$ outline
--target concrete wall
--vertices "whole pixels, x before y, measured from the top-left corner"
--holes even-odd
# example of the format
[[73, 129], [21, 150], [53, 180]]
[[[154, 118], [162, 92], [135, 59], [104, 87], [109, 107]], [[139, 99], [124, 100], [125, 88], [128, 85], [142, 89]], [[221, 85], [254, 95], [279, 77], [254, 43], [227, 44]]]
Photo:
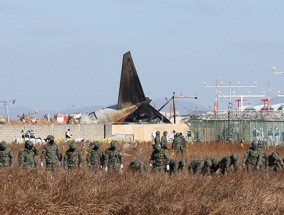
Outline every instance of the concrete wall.
[[86, 140], [95, 140], [99, 138], [107, 138], [112, 136], [112, 129], [111, 125], [97, 124], [81, 124], [83, 125], [77, 124], [73, 125], [67, 124], [57, 125], [51, 124], [49, 125], [0, 125], [0, 140], [4, 140], [8, 142], [13, 141], [21, 136], [21, 130], [27, 131], [28, 130], [33, 130], [36, 137], [41, 137], [45, 138], [51, 134], [58, 138], [60, 137], [65, 138], [65, 133], [68, 128], [71, 129], [71, 133], [72, 133], [74, 138], [80, 137]]
[[168, 134], [171, 134], [173, 130], [184, 133], [182, 135], [186, 135], [189, 128], [186, 124], [130, 124], [126, 125], [113, 125], [112, 128], [112, 135], [114, 136], [118, 134], [134, 135], [134, 140], [141, 141], [151, 141], [152, 139], [152, 133], [155, 131], [160, 131], [162, 136], [162, 131], [168, 131]]
[[65, 133], [68, 128], [71, 129], [71, 132], [74, 138], [80, 137], [91, 141], [106, 138], [110, 138], [118, 134], [128, 135], [133, 137], [133, 140], [144, 141], [151, 141], [153, 132], [158, 130], [162, 133], [163, 131], [167, 131], [170, 135], [174, 129], [175, 131], [182, 132], [185, 136], [189, 127], [185, 124], [138, 124], [116, 125], [106, 124], [108, 125], [98, 124], [64, 124], [58, 125], [51, 124], [47, 125], [0, 125], [0, 140], [4, 140], [8, 142], [14, 141], [21, 136], [21, 130], [27, 131], [28, 130], [33, 130], [36, 137], [41, 137], [45, 138], [51, 134], [55, 136], [55, 138], [65, 138]]

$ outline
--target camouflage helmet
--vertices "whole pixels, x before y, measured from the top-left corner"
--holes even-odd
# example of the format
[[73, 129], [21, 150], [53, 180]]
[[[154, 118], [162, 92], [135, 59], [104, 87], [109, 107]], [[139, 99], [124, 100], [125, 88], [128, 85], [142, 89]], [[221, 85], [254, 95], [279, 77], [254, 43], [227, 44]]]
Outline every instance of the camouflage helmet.
[[235, 153], [230, 156], [230, 157], [232, 161], [237, 161], [238, 159], [238, 155]]
[[110, 147], [113, 149], [117, 148], [117, 143], [119, 143], [115, 140], [112, 140], [110, 144]]
[[182, 167], [184, 167], [187, 161], [188, 160], [181, 159], [179, 162], [179, 166]]
[[161, 151], [161, 145], [160, 144], [156, 144], [154, 147], [155, 150], [160, 151]]
[[131, 161], [130, 164], [132, 167], [138, 166], [140, 162], [139, 161], [138, 159], [135, 159]]
[[32, 148], [33, 147], [33, 143], [29, 140], [25, 141], [25, 147], [28, 148]]
[[98, 149], [100, 146], [100, 142], [96, 141], [94, 142], [93, 143], [93, 148]]
[[217, 158], [216, 157], [212, 157], [211, 160], [212, 160], [212, 164], [215, 166], [217, 166], [219, 162]]
[[163, 134], [166, 135], [169, 133], [166, 131], [164, 131]]
[[48, 135], [47, 138], [47, 140], [53, 140], [54, 142], [55, 138], [53, 135]]
[[253, 148], [257, 148], [258, 144], [258, 142], [255, 138], [252, 140], [251, 147]]
[[156, 133], [156, 135], [160, 135], [160, 131], [156, 131], [155, 135]]
[[205, 165], [211, 167], [213, 164], [212, 159], [208, 159], [205, 161]]
[[278, 159], [279, 158], [279, 154], [276, 152], [272, 152], [271, 156], [273, 157], [271, 158]]
[[70, 149], [75, 150], [77, 147], [77, 143], [76, 145], [75, 141], [70, 141], [69, 146]]
[[0, 142], [0, 149], [4, 149], [3, 150], [7, 148], [7, 143], [5, 141], [1, 141], [3, 142]]

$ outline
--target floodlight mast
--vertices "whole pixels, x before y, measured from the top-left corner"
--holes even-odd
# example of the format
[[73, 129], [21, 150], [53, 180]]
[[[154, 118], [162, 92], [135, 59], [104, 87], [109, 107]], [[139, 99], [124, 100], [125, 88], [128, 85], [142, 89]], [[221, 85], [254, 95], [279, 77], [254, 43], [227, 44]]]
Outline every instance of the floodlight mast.
[[284, 97], [284, 94], [280, 94], [282, 93], [279, 91], [277, 93], [278, 98], [279, 97]]
[[[257, 80], [256, 82], [255, 80], [253, 85], [240, 85], [240, 81], [237, 81], [237, 85], [232, 85], [232, 81], [230, 81], [229, 80], [228, 85], [222, 85], [225, 83], [222, 81], [218, 84], [216, 81], [216, 85], [207, 85], [207, 81], [203, 83], [205, 88], [214, 88], [216, 93], [216, 99], [220, 97], [224, 99], [228, 104], [228, 136], [230, 139], [232, 134], [231, 131], [231, 114], [233, 109], [232, 98], [232, 89], [235, 88], [253, 88], [257, 87]], [[229, 88], [229, 96], [224, 96], [220, 90], [219, 88]], [[228, 98], [230, 99], [227, 99]], [[218, 110], [217, 111], [218, 113]]]
[[[253, 85], [240, 85], [240, 81], [237, 81], [237, 85], [232, 85], [232, 81], [227, 82], [230, 84], [226, 85], [222, 85], [225, 83], [222, 81], [219, 83], [216, 82], [216, 85], [207, 85], [207, 82], [205, 82], [203, 83], [205, 88], [214, 88], [216, 93], [216, 97], [219, 98], [224, 98], [228, 104], [228, 111], [231, 112], [233, 107], [232, 104], [232, 97], [233, 99], [232, 93], [232, 89], [235, 88], [256, 88], [257, 86], [257, 80], [256, 82], [255, 80]], [[229, 88], [229, 96], [223, 96], [223, 95], [219, 88]], [[227, 99], [228, 97], [229, 99], [229, 100]], [[217, 111], [218, 113], [218, 110]]]
[[[238, 102], [238, 110], [241, 111], [242, 111], [243, 107], [243, 103], [244, 99], [249, 98], [264, 98], [265, 96], [265, 94], [261, 94], [257, 95], [258, 94], [252, 95], [250, 94], [246, 95], [240, 94], [242, 95], [231, 95], [231, 99], [232, 98], [234, 98], [238, 99], [239, 97], [240, 104], [240, 106]], [[221, 97], [226, 98], [229, 98], [230, 96], [230, 95], [224, 95]], [[220, 97], [222, 96], [218, 96]]]
[[192, 98], [195, 99], [199, 98], [196, 96], [177, 96], [176, 97], [175, 92], [173, 92], [173, 96], [169, 99], [167, 99], [167, 101], [162, 107], [157, 110], [160, 111], [171, 101], [173, 101], [173, 108], [174, 120], [174, 124], [176, 124], [176, 114], [175, 99], [179, 98], [177, 99], [185, 99], [183, 98], [190, 99]]
[[278, 72], [275, 70], [279, 69], [275, 66], [273, 66], [272, 69], [272, 73], [275, 74], [284, 74], [284, 72]]
[[4, 107], [5, 105], [6, 113], [7, 121], [10, 126], [10, 121], [8, 107], [10, 103], [14, 104], [16, 100], [14, 99], [12, 100], [8, 100], [0, 101], [2, 104], [3, 102]]

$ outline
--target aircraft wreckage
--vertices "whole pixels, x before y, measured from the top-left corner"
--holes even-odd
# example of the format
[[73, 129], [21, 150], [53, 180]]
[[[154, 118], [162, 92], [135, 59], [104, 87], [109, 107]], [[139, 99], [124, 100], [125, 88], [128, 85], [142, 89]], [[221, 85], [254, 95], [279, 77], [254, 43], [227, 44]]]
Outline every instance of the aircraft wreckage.
[[155, 108], [150, 105], [151, 100], [147, 97], [146, 98], [141, 84], [130, 52], [126, 52], [123, 56], [121, 75], [120, 85], [118, 99], [118, 103], [115, 105], [85, 115], [80, 119], [81, 123], [124, 123], [122, 122], [131, 123], [170, 123], [170, 121], [159, 112]]

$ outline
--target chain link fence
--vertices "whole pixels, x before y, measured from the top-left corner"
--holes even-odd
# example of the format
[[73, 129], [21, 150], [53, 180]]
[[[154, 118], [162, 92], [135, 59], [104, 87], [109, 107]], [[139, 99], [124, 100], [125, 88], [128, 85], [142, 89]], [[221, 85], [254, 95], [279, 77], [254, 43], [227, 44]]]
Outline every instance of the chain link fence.
[[224, 141], [230, 141], [249, 142], [254, 138], [268, 145], [278, 145], [284, 142], [284, 121], [276, 121], [242, 120], [222, 120], [190, 119], [190, 126], [192, 137], [193, 142], [201, 142]]

